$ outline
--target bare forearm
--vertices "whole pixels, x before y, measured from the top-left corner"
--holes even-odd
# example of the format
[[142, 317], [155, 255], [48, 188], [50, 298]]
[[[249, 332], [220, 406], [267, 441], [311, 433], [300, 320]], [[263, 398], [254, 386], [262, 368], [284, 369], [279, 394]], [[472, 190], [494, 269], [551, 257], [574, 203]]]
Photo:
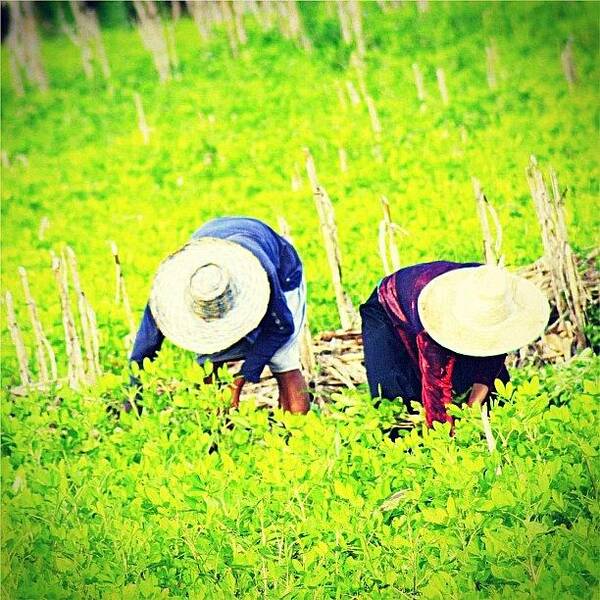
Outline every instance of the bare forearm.
[[238, 408], [239, 406], [240, 397], [242, 389], [245, 383], [245, 378], [242, 376], [238, 376], [231, 385], [232, 395], [231, 404], [233, 408]]
[[480, 405], [484, 402], [487, 397], [489, 393], [489, 387], [486, 385], [478, 383], [474, 383], [468, 401], [468, 406]]
[[310, 408], [310, 398], [308, 392], [308, 387], [303, 375], [299, 370], [294, 370], [289, 372], [277, 373], [274, 374], [278, 384], [279, 390], [279, 404], [282, 409], [294, 413], [306, 414]]

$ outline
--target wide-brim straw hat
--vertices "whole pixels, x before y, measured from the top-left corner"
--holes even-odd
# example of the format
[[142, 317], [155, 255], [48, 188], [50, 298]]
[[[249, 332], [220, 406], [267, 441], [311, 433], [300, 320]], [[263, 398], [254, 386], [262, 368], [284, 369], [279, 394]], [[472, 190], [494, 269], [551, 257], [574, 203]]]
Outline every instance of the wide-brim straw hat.
[[176, 345], [200, 354], [212, 354], [229, 348], [258, 326], [266, 312], [270, 296], [270, 286], [267, 274], [256, 256], [239, 244], [223, 239], [204, 237], [190, 242], [162, 262], [158, 269], [153, 282], [150, 298], [150, 309], [161, 332]]
[[504, 268], [491, 266], [461, 268], [449, 271], [435, 278], [424, 287], [418, 298], [418, 313], [425, 331], [440, 345], [462, 355], [481, 357], [499, 355], [518, 349], [532, 342], [542, 334], [548, 323], [550, 308], [546, 295], [528, 280], [510, 273]]

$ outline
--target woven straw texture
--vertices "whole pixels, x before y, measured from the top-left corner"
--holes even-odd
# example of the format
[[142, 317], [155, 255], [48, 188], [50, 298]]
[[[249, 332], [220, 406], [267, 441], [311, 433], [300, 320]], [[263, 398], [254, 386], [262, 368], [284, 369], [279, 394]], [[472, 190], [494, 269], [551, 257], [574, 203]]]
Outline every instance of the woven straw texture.
[[[183, 348], [202, 354], [211, 354], [228, 348], [258, 326], [266, 312], [270, 294], [270, 287], [267, 275], [259, 261], [250, 251], [235, 243], [226, 240], [208, 237], [192, 241], [163, 261], [159, 267], [154, 279], [150, 299], [150, 308], [159, 328], [168, 340]], [[190, 280], [199, 268], [208, 264], [218, 265], [228, 273], [234, 294], [232, 307], [222, 318], [206, 320], [194, 311], [194, 300], [190, 287]]]
[[424, 328], [433, 339], [444, 347], [463, 355], [484, 357], [502, 354], [521, 348], [542, 335], [548, 323], [550, 308], [545, 294], [529, 281], [500, 268], [483, 266], [453, 270], [436, 277], [422, 290], [418, 300], [419, 315]]

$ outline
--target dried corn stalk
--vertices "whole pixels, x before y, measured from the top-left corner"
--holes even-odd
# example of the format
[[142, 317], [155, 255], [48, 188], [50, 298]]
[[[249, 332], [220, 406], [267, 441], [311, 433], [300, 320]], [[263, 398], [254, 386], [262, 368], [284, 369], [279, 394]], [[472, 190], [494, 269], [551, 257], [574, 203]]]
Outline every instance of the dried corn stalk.
[[342, 87], [339, 81], [336, 81], [335, 84], [338, 100], [342, 109], [345, 110], [347, 109], [347, 104], [345, 95]]
[[244, 12], [244, 2], [234, 0], [232, 3], [233, 13], [234, 18], [235, 30], [239, 44], [243, 45], [247, 44], [248, 40], [247, 34], [245, 29], [243, 20]]
[[360, 104], [360, 95], [351, 81], [347, 80], [346, 82], [346, 86], [350, 100], [352, 105], [356, 105]]
[[396, 240], [396, 233], [401, 233], [406, 234], [406, 232], [396, 225], [392, 220], [390, 210], [389, 201], [385, 196], [381, 196], [381, 200], [383, 213], [383, 218], [380, 223], [379, 228], [379, 250], [383, 265], [384, 274], [388, 275], [400, 269], [400, 260]]
[[574, 55], [573, 50], [574, 40], [573, 36], [569, 36], [564, 48], [561, 53], [561, 62], [564, 74], [570, 90], [573, 88], [577, 82], [577, 74], [574, 59]]
[[166, 23], [165, 30], [168, 52], [170, 60], [172, 73], [175, 79], [181, 79], [179, 58], [178, 57], [176, 48], [175, 31], [174, 23], [172, 21]]
[[305, 32], [302, 23], [296, 0], [281, 0], [274, 3], [279, 13], [279, 18], [278, 20], [280, 29], [283, 36], [296, 42], [306, 51], [311, 51], [312, 45]]
[[200, 38], [204, 41], [208, 40], [210, 29], [209, 25], [210, 21], [209, 3], [203, 1], [193, 0], [186, 0], [186, 5], [189, 13], [192, 17], [197, 28]]
[[38, 238], [41, 242], [45, 239], [45, 235], [50, 225], [50, 222], [47, 216], [44, 216], [40, 221], [40, 223], [38, 231]]
[[[36, 357], [37, 359], [40, 382], [44, 383], [57, 380], [57, 365], [54, 351], [43, 330], [39, 316], [36, 304], [31, 293], [26, 270], [22, 267], [19, 267], [19, 272], [32, 326], [34, 336]], [[47, 354], [48, 362], [45, 359]]]
[[[509, 364], [514, 367], [529, 364], [541, 365], [549, 363], [563, 362], [572, 355], [574, 339], [574, 327], [568, 315], [563, 321], [559, 320], [549, 326], [544, 336], [509, 358]], [[572, 257], [576, 266], [574, 270], [582, 284], [581, 302], [584, 310], [591, 304], [600, 302], [600, 272], [597, 267], [598, 249], [584, 257]], [[544, 257], [532, 264], [521, 268], [517, 271], [519, 275], [530, 280], [547, 295], [553, 307], [556, 303], [554, 293], [553, 276]]]
[[486, 69], [487, 79], [488, 85], [491, 90], [495, 90], [497, 87], [497, 77], [498, 59], [498, 55], [496, 47], [494, 42], [492, 41], [488, 47], [487, 45], [485, 49], [486, 57]]
[[550, 168], [550, 191], [538, 166], [536, 158], [532, 155], [527, 172], [529, 185], [539, 221], [544, 252], [543, 260], [550, 275], [552, 297], [558, 312], [559, 320], [563, 329], [572, 326], [575, 345], [579, 350], [586, 346], [585, 330], [585, 292], [569, 242], [565, 220], [564, 199], [559, 187], [558, 179], [554, 170]]
[[300, 169], [297, 163], [295, 163], [291, 179], [291, 187], [292, 191], [296, 192], [300, 190], [302, 186], [302, 178], [300, 174]]
[[414, 76], [416, 89], [417, 89], [417, 96], [419, 101], [424, 102], [426, 98], [426, 93], [425, 91], [423, 75], [417, 63], [413, 63], [412, 68]]
[[367, 95], [365, 98], [370, 118], [372, 130], [375, 138], [374, 154], [377, 160], [381, 162], [383, 159], [383, 155], [381, 146], [382, 128], [378, 115], [375, 104], [371, 96]]
[[[482, 229], [483, 234], [484, 254], [486, 263], [494, 265], [503, 264], [503, 257], [501, 253], [502, 245], [502, 229], [499, 219], [495, 210], [484, 194], [481, 187], [480, 183], [476, 178], [472, 178], [473, 188], [477, 204], [477, 209]], [[488, 215], [491, 217], [495, 227], [495, 236], [493, 239], [489, 224]]]
[[143, 106], [140, 94], [136, 92], [134, 95], [134, 101], [137, 115], [138, 127], [142, 136], [143, 142], [146, 145], [148, 145], [150, 140], [150, 134], [151, 130], [147, 123]]
[[86, 377], [79, 337], [75, 325], [70, 303], [66, 267], [63, 260], [54, 255], [52, 256], [52, 269], [54, 273], [59, 293], [65, 337], [68, 365], [68, 385], [73, 389], [77, 389], [86, 382]]
[[353, 38], [351, 28], [349, 11], [348, 10], [348, 3], [344, 0], [337, 0], [337, 4], [338, 16], [340, 24], [340, 29], [344, 43], [348, 45], [352, 44]]
[[221, 20], [225, 23], [230, 51], [232, 57], [236, 59], [239, 53], [238, 41], [235, 29], [233, 11], [228, 0], [220, 0]]
[[42, 91], [47, 91], [49, 87], [46, 73], [42, 63], [39, 37], [32, 2], [24, 0], [18, 1], [13, 0], [8, 2], [10, 27], [7, 37], [7, 44], [9, 52], [9, 65], [15, 93], [20, 96], [24, 95], [23, 74], [31, 84], [37, 87]]
[[[314, 352], [312, 344], [312, 338], [307, 317], [303, 326], [300, 338], [300, 342], [301, 362], [304, 369], [308, 375], [310, 380], [314, 380], [316, 373], [316, 364]], [[289, 226], [284, 217], [280, 216], [278, 217], [279, 233], [293, 245]]]
[[347, 154], [346, 150], [342, 147], [341, 146], [338, 150], [339, 163], [340, 169], [341, 172], [344, 173], [348, 171], [348, 165]]
[[93, 317], [93, 311], [82, 289], [78, 273], [76, 256], [73, 250], [67, 246], [66, 251], [66, 256], [71, 272], [71, 277], [78, 305], [80, 324], [87, 366], [87, 379], [88, 383], [92, 383], [101, 373], [97, 345], [98, 335], [95, 329], [95, 317]]
[[364, 56], [366, 52], [366, 47], [363, 34], [362, 19], [362, 14], [360, 2], [357, 0], [348, 0], [347, 3], [350, 21], [354, 40], [356, 45], [356, 49], [360, 57]]
[[356, 51], [352, 51], [350, 58], [350, 64], [353, 68], [355, 72], [358, 85], [362, 97], [366, 99], [369, 94], [368, 89], [366, 83], [366, 66], [362, 56]]
[[12, 297], [11, 293], [7, 291], [5, 297], [7, 312], [7, 322], [11, 338], [15, 347], [21, 383], [24, 386], [29, 386], [32, 382], [28, 366], [28, 358], [20, 328], [17, 321]]
[[436, 68], [436, 76], [442, 102], [445, 106], [449, 106], [449, 97], [444, 70], [441, 68]]
[[135, 323], [128, 296], [117, 245], [111, 241], [111, 250], [115, 264], [116, 286], [115, 299], [115, 303], [118, 304], [122, 302], [124, 309], [126, 318], [129, 328], [129, 334], [126, 340], [127, 345], [131, 346], [135, 337], [136, 332]]
[[162, 83], [172, 78], [172, 59], [170, 55], [167, 41], [165, 35], [163, 26], [156, 3], [152, 0], [132, 0], [139, 20], [139, 29], [140, 35], [146, 48], [152, 55], [155, 67], [157, 71], [161, 83]]
[[110, 77], [110, 70], [96, 14], [92, 9], [87, 8], [81, 0], [70, 0], [69, 4], [75, 21], [75, 27], [70, 26], [65, 19], [62, 9], [59, 10], [59, 19], [62, 30], [72, 42], [80, 48], [83, 69], [88, 80], [94, 77], [94, 60], [97, 61], [100, 71], [107, 81]]
[[342, 328], [347, 329], [351, 328], [358, 320], [356, 312], [343, 288], [342, 279], [341, 255], [339, 245], [333, 205], [325, 189], [319, 184], [313, 159], [308, 148], [305, 148], [306, 167], [309, 180], [311, 184], [314, 199], [319, 217], [332, 279], [337, 306]]

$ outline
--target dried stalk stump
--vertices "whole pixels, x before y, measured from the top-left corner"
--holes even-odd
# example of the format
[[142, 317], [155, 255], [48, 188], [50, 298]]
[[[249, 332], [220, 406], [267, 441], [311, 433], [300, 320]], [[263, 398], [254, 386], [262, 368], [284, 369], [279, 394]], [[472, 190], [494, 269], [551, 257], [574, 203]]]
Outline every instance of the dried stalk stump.
[[[308, 317], [306, 317], [300, 336], [300, 345], [301, 363], [311, 382], [314, 382], [317, 368], [308, 319]], [[284, 217], [278, 216], [279, 234], [293, 245], [290, 229], [288, 224]]]
[[78, 389], [81, 385], [85, 383], [85, 372], [79, 337], [75, 325], [71, 309], [68, 288], [68, 283], [64, 261], [52, 253], [52, 268], [57, 285], [60, 301], [67, 356], [68, 373], [67, 378], [69, 387], [73, 389]]
[[159, 76], [159, 80], [162, 84], [172, 78], [172, 59], [170, 55], [169, 49], [162, 22], [158, 10], [157, 4], [152, 0], [133, 0], [134, 7], [139, 20], [139, 32], [145, 47], [151, 53], [156, 70]]
[[396, 233], [407, 235], [407, 232], [393, 222], [391, 216], [389, 202], [386, 196], [381, 196], [381, 201], [383, 212], [383, 218], [379, 225], [379, 234], [378, 239], [380, 256], [382, 260], [384, 273], [388, 275], [400, 269], [400, 260], [396, 240]]
[[220, 0], [219, 6], [221, 10], [221, 20], [225, 23], [229, 46], [231, 55], [233, 58], [237, 58], [239, 53], [238, 41], [233, 20], [233, 12], [228, 0]]
[[[20, 276], [27, 306], [34, 335], [35, 351], [37, 360], [40, 383], [45, 383], [57, 380], [57, 367], [55, 353], [43, 330], [35, 301], [31, 293], [27, 273], [24, 267], [19, 267], [18, 271]], [[48, 362], [46, 359], [47, 354]]]
[[[588, 344], [585, 335], [585, 310], [590, 298], [578, 269], [578, 265], [569, 243], [565, 217], [564, 196], [560, 189], [556, 171], [549, 169], [550, 190], [537, 163], [536, 157], [532, 156], [527, 171], [528, 182], [540, 225], [540, 230], [544, 252], [542, 259], [543, 267], [548, 272], [552, 302], [557, 309], [559, 335], [571, 337], [576, 350], [581, 350]], [[565, 359], [570, 358], [571, 353], [565, 353]]]
[[383, 130], [378, 115], [375, 103], [371, 96], [366, 95], [365, 98], [370, 118], [372, 131], [373, 131], [374, 137], [376, 143], [373, 150], [374, 155], [378, 162], [383, 162], [383, 155], [381, 145], [382, 134]]
[[343, 288], [342, 279], [341, 253], [339, 247], [337, 228], [333, 206], [325, 189], [319, 184], [313, 159], [308, 148], [305, 148], [306, 168], [319, 218], [332, 279], [340, 321], [343, 329], [351, 329], [358, 320], [358, 316], [349, 298]]
[[445, 73], [442, 68], [436, 68], [436, 76], [439, 90], [442, 101], [445, 107], [449, 105], [449, 96], [447, 88]]
[[140, 133], [141, 133], [144, 145], [148, 145], [150, 141], [150, 134], [151, 130], [147, 123], [143, 106], [140, 94], [136, 92], [134, 95], [134, 101], [136, 109], [138, 126]]
[[85, 76], [89, 79], [94, 78], [94, 61], [96, 61], [103, 77], [108, 81], [111, 73], [96, 13], [85, 5], [81, 0], [70, 0], [69, 4], [74, 18], [74, 27], [68, 24], [61, 7], [58, 12], [61, 31], [80, 49], [83, 69]]
[[44, 216], [40, 221], [40, 223], [38, 231], [38, 238], [40, 241], [44, 241], [46, 232], [50, 226], [50, 222], [47, 216]]
[[19, 96], [23, 96], [25, 92], [23, 78], [43, 92], [49, 90], [48, 79], [41, 58], [40, 41], [32, 2], [28, 0], [8, 2], [10, 28], [7, 35], [7, 42], [9, 58], [9, 68], [15, 93]]
[[565, 77], [567, 81], [569, 89], [572, 90], [577, 82], [577, 73], [575, 65], [573, 49], [574, 41], [573, 36], [569, 36], [564, 48], [561, 53], [561, 63]]
[[357, 0], [347, 0], [348, 12], [354, 40], [358, 54], [362, 58], [366, 52], [366, 46], [363, 34], [361, 3]]
[[356, 106], [360, 104], [361, 100], [360, 101], [360, 96], [358, 92], [353, 84], [349, 79], [345, 83], [350, 100], [351, 104]]
[[[493, 265], [503, 264], [503, 258], [501, 253], [502, 243], [502, 230], [500, 222], [496, 212], [492, 205], [488, 200], [482, 190], [480, 182], [476, 178], [472, 178], [472, 183], [477, 205], [477, 210], [482, 229], [483, 235], [484, 254], [486, 263]], [[488, 214], [491, 217], [495, 227], [495, 237], [492, 237], [488, 218]]]
[[202, 41], [207, 41], [209, 37], [210, 27], [209, 28], [210, 20], [210, 13], [206, 2], [200, 2], [196, 0], [186, 0], [186, 5], [188, 12], [191, 16], [197, 28], [200, 37]]
[[486, 72], [488, 87], [492, 90], [496, 90], [498, 83], [497, 71], [498, 67], [498, 53], [494, 42], [492, 41], [489, 46], [485, 46], [486, 62]]
[[348, 162], [347, 153], [345, 149], [346, 148], [340, 147], [338, 150], [339, 165], [341, 173], [346, 173], [348, 170]]
[[347, 2], [343, 0], [337, 0], [337, 6], [338, 16], [340, 24], [340, 31], [345, 45], [352, 45], [353, 39]]
[[424, 84], [424, 80], [423, 75], [417, 63], [413, 63], [412, 67], [417, 93], [418, 100], [421, 102], [425, 102], [426, 98], [426, 94]]
[[79, 310], [79, 315], [87, 365], [87, 379], [89, 383], [93, 383], [97, 376], [101, 376], [101, 371], [99, 359], [99, 346], [95, 315], [93, 310], [89, 302], [82, 289], [79, 277], [76, 257], [74, 252], [68, 245], [65, 251], [71, 272], [71, 276]]
[[11, 292], [7, 291], [5, 295], [5, 299], [7, 311], [7, 322], [11, 338], [15, 347], [21, 383], [24, 386], [29, 386], [32, 382], [28, 365], [28, 358], [20, 328], [17, 321]]
[[124, 308], [126, 320], [129, 328], [129, 334], [126, 339], [126, 343], [128, 347], [132, 345], [135, 338], [136, 331], [135, 322], [126, 288], [126, 285], [117, 246], [115, 242], [111, 240], [110, 244], [115, 266], [116, 289], [115, 296], [115, 303], [117, 304], [122, 303]]

